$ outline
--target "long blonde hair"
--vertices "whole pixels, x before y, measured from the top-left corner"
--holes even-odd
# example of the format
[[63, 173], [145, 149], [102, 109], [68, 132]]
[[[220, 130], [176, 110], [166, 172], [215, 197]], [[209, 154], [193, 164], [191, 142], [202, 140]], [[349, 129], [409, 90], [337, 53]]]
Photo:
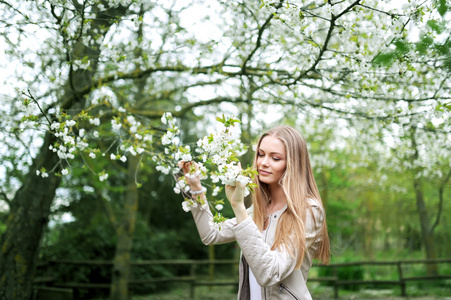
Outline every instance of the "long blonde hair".
[[[278, 126], [263, 134], [258, 141], [257, 148], [254, 160], [254, 167], [257, 167], [257, 156], [260, 145], [264, 137], [269, 136], [275, 137], [282, 141], [285, 146], [287, 157], [287, 164], [286, 169], [280, 180], [280, 183], [286, 196], [287, 202], [287, 208], [282, 215], [277, 226], [275, 239], [272, 250], [285, 246], [291, 255], [297, 252], [296, 263], [296, 270], [301, 267], [306, 251], [305, 225], [307, 211], [311, 214], [315, 227], [317, 222], [307, 198], [312, 198], [320, 205], [323, 212], [323, 220], [319, 235], [316, 238], [319, 244], [316, 252], [313, 258], [318, 258], [322, 263], [328, 264], [330, 256], [330, 247], [325, 214], [320, 195], [315, 181], [310, 163], [306, 140], [299, 132], [292, 128], [287, 126]], [[258, 178], [256, 180], [257, 187], [253, 196], [254, 215], [253, 216], [254, 221], [260, 230], [263, 230], [265, 221], [267, 214], [267, 208], [270, 202], [270, 192], [267, 184], [260, 182]]]

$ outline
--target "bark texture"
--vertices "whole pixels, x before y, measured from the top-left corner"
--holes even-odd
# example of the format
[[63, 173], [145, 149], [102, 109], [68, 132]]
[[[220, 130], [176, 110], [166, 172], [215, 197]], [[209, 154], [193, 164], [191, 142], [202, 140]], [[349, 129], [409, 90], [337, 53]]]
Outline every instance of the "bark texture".
[[[415, 167], [414, 177], [413, 184], [415, 193], [417, 210], [418, 210], [421, 229], [421, 233], [423, 245], [425, 249], [426, 257], [428, 259], [437, 259], [437, 254], [435, 244], [434, 227], [429, 216], [425, 201], [421, 173], [421, 169]], [[419, 157], [419, 154], [415, 134], [416, 128], [412, 126], [411, 133], [411, 137], [412, 147], [414, 151], [412, 159], [414, 166]], [[427, 271], [428, 275], [434, 275], [438, 274], [438, 264], [427, 264]]]
[[[29, 171], [25, 178], [21, 187], [17, 192], [12, 202], [6, 230], [0, 241], [0, 300], [31, 300], [33, 282], [36, 266], [39, 246], [43, 231], [47, 224], [50, 212], [50, 208], [54, 198], [56, 190], [60, 186], [61, 178], [52, 174], [46, 179], [36, 175], [36, 171], [43, 167], [47, 170], [52, 170], [59, 162], [59, 157], [48, 148], [56, 141], [56, 137], [47, 131], [44, 138], [44, 142]], [[56, 26], [60, 26], [60, 33], [64, 41], [64, 49], [67, 53], [68, 61], [72, 58], [77, 59], [88, 57], [90, 64], [90, 68], [86, 70], [80, 69], [69, 72], [69, 76], [65, 85], [61, 87], [61, 98], [57, 104], [63, 111], [70, 110], [72, 115], [85, 108], [85, 96], [90, 93], [94, 82], [94, 75], [97, 71], [98, 67], [99, 52], [93, 49], [99, 49], [99, 45], [86, 45], [78, 40], [69, 40], [62, 21], [62, 17], [54, 14]], [[91, 25], [91, 29], [87, 34], [93, 36], [98, 32], [107, 33], [112, 24], [126, 13], [126, 7], [116, 7], [98, 13], [96, 18]]]
[[121, 300], [132, 299], [128, 288], [131, 270], [130, 264], [131, 258], [131, 252], [135, 227], [139, 196], [139, 192], [135, 180], [135, 173], [138, 167], [139, 160], [137, 156], [132, 156], [129, 158], [128, 171], [128, 183], [126, 197], [122, 213], [122, 217], [116, 227], [117, 239], [115, 255], [113, 262], [112, 283], [111, 281], [110, 296], [110, 300]]
[[50, 171], [58, 162], [58, 158], [53, 152], [49, 150], [49, 145], [54, 142], [54, 136], [50, 134], [46, 134], [44, 143], [29, 172], [26, 176], [23, 185], [17, 192], [12, 202], [11, 210], [7, 222], [7, 230], [3, 235], [0, 242], [1, 251], [0, 266], [0, 299], [4, 300], [17, 299], [30, 299], [37, 258], [37, 251], [43, 231], [48, 221], [48, 217], [50, 213], [50, 207], [54, 197], [56, 189], [60, 185], [61, 177], [50, 175], [47, 179], [36, 175], [36, 171], [43, 167]]

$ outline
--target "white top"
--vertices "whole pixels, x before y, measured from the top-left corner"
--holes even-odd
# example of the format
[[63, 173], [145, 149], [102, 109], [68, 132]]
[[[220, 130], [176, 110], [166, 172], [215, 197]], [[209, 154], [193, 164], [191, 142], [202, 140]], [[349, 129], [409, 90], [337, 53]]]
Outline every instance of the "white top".
[[[250, 296], [250, 300], [262, 300], [261, 295], [261, 287], [258, 283], [252, 271], [249, 266], [249, 276]], [[261, 233], [264, 235], [266, 231], [266, 229]]]
[[249, 277], [250, 295], [250, 300], [262, 300], [261, 295], [261, 287], [258, 283], [251, 269], [249, 267]]

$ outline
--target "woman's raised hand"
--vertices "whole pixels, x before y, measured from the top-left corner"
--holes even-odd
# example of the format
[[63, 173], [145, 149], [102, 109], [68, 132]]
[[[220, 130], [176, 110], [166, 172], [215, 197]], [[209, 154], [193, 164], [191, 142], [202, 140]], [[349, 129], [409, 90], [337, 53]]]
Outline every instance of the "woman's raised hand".
[[246, 187], [245, 186], [242, 182], [237, 181], [235, 186], [227, 185], [225, 188], [227, 198], [229, 201], [233, 210], [238, 224], [240, 223], [248, 217], [244, 202], [244, 196]]
[[244, 184], [238, 181], [237, 181], [235, 186], [227, 185], [225, 188], [226, 196], [230, 203], [232, 207], [232, 208], [241, 206], [241, 204], [244, 208], [244, 198], [245, 190], [246, 188]]
[[[193, 161], [180, 161], [179, 160], [178, 165], [183, 172], [183, 174], [191, 173], [192, 166], [194, 166], [194, 171], [198, 171], [199, 168], [197, 164]], [[192, 190], [199, 190], [202, 188], [200, 178], [200, 176], [186, 176], [186, 180], [188, 185], [189, 185]]]

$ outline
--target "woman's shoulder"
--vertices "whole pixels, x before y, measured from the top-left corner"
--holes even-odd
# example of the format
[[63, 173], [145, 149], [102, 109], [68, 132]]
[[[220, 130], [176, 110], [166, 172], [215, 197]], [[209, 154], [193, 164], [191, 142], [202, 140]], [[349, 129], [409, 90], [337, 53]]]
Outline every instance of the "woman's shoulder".
[[[323, 207], [319, 201], [313, 198], [308, 198], [308, 203], [311, 209], [310, 210], [311, 214], [307, 214], [311, 216], [316, 220], [320, 220], [321, 222], [324, 217], [325, 213]], [[313, 213], [313, 217], [312, 215]]]
[[308, 204], [312, 207], [318, 208], [321, 209], [322, 207], [322, 206], [318, 200], [310, 197], [308, 197], [307, 200]]

